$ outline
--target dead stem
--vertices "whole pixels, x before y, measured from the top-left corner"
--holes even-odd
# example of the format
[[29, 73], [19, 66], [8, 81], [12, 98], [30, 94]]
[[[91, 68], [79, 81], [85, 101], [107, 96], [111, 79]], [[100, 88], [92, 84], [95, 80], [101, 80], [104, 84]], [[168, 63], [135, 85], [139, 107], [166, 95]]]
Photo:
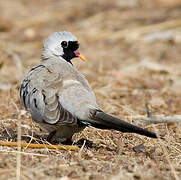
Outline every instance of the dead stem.
[[[37, 144], [21, 142], [20, 146], [21, 148], [23, 147], [30, 148], [45, 149], [45, 148], [49, 149], [53, 149], [66, 150], [77, 151], [78, 149], [78, 147], [77, 146], [63, 145], [51, 145], [41, 144]], [[10, 142], [4, 141], [0, 141], [0, 146], [11, 146], [18, 147], [18, 143], [16, 142]]]

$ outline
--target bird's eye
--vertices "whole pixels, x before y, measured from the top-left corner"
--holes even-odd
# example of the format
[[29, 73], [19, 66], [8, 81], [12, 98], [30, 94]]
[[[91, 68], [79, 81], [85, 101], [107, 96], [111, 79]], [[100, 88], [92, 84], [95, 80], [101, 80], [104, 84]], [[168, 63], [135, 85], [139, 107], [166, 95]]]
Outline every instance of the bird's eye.
[[62, 45], [63, 48], [67, 48], [68, 47], [68, 43], [66, 41], [62, 41], [61, 45]]

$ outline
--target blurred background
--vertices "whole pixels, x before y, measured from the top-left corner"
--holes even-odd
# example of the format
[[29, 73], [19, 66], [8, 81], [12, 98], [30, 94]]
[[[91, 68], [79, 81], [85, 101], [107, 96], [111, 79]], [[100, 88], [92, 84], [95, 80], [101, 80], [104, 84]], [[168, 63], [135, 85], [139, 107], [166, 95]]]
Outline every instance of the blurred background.
[[[181, 115], [181, 58], [180, 54], [181, 50], [181, 1], [179, 0], [104, 0], [78, 0], [74, 1], [60, 0], [19, 0], [15, 1], [9, 0], [0, 0], [0, 7], [0, 111], [1, 123], [0, 128], [2, 133], [7, 129], [16, 131], [17, 126], [18, 112], [23, 109], [19, 99], [19, 87], [24, 76], [32, 66], [39, 64], [42, 45], [44, 39], [53, 32], [65, 30], [73, 33], [79, 39], [80, 45], [80, 51], [88, 60], [84, 63], [78, 59], [74, 59], [73, 63], [87, 78], [96, 94], [98, 102], [101, 108], [107, 112], [122, 118], [132, 121], [129, 117], [146, 114], [145, 104], [150, 104], [153, 113], [161, 115]], [[129, 164], [138, 168], [132, 171], [132, 179], [137, 172], [139, 179], [163, 179], [164, 175], [168, 179], [176, 179], [180, 172], [175, 169], [170, 170], [165, 174], [166, 168], [157, 169], [157, 166], [164, 167], [168, 160], [160, 149], [154, 151], [154, 157], [144, 159], [143, 161], [136, 159], [128, 163], [126, 158], [135, 157], [135, 153], [125, 144], [121, 143], [125, 137], [131, 147], [140, 142], [140, 139], [134, 140], [133, 135], [124, 135], [114, 132], [101, 132], [98, 135], [95, 129], [89, 128], [78, 136], [92, 139], [95, 143], [110, 145], [110, 141], [119, 147], [123, 147], [118, 152], [130, 151], [130, 154], [124, 154], [125, 158], [120, 159], [115, 153], [107, 151], [103, 153], [106, 158], [112, 162], [112, 165], [106, 164], [106, 160], [94, 163], [96, 168], [89, 168], [85, 171], [79, 169], [81, 175], [75, 173], [69, 174], [74, 170], [61, 170], [60, 176], [55, 173], [55, 178], [51, 170], [41, 175], [35, 173], [34, 178], [39, 178], [41, 177], [49, 179], [50, 174], [54, 179], [64, 176], [82, 178], [107, 178], [111, 176], [114, 179], [121, 177], [129, 177]], [[179, 153], [181, 139], [180, 135], [180, 127], [175, 124], [169, 126], [165, 125], [158, 125], [158, 131], [172, 140], [165, 142], [167, 150], [170, 154], [170, 162], [176, 166], [180, 166], [181, 160]], [[22, 133], [27, 134], [31, 131], [41, 132], [36, 124], [32, 123], [31, 118], [27, 112], [22, 118]], [[145, 161], [148, 165], [151, 161], [151, 167], [150, 174], [143, 173], [149, 166], [143, 166]], [[2, 165], [3, 169], [14, 167], [13, 162]], [[90, 155], [86, 158], [91, 159], [95, 154], [94, 150], [89, 150]], [[121, 166], [124, 172], [117, 177], [112, 175], [118, 174]], [[39, 164], [31, 165], [27, 165], [24, 161], [24, 167], [35, 167]], [[5, 163], [9, 157], [4, 155], [3, 160]], [[8, 176], [13, 178], [14, 170]], [[69, 153], [68, 161], [73, 158]], [[4, 178], [8, 177], [5, 172]], [[28, 176], [25, 169], [24, 174]], [[77, 166], [69, 168], [79, 168]], [[75, 158], [73, 161], [78, 162]], [[90, 166], [93, 166], [90, 161]]]

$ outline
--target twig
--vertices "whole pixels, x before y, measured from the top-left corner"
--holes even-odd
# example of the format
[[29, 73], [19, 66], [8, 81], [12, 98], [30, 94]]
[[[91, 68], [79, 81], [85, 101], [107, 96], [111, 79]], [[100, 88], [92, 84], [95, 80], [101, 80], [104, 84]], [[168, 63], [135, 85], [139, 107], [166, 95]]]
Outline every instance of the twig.
[[7, 149], [3, 150], [4, 149], [0, 150], [0, 152], [5, 153], [16, 153], [14, 154], [20, 153], [24, 155], [28, 155], [37, 156], [43, 156], [44, 157], [49, 155], [41, 154], [31, 153], [25, 152], [11, 151], [5, 150]]
[[20, 119], [22, 115], [22, 111], [20, 111], [16, 103], [12, 100], [12, 103], [14, 107], [15, 107], [18, 114], [18, 131], [17, 140], [16, 144], [17, 142], [18, 151], [16, 159], [16, 180], [20, 180], [21, 178], [21, 121]]
[[86, 143], [86, 140], [84, 140], [82, 147], [80, 149], [79, 154], [79, 158], [81, 158], [81, 155]]
[[[67, 150], [76, 151], [78, 150], [78, 147], [77, 146], [65, 145], [54, 145], [38, 144], [34, 144], [32, 143], [28, 144], [30, 143], [21, 142], [21, 147], [35, 148], [40, 149], [46, 148], [51, 149]], [[16, 142], [0, 141], [0, 146], [13, 146], [18, 147], [18, 143]]]
[[147, 116], [148, 117], [152, 117], [152, 113], [150, 105], [147, 103], [146, 104]]
[[16, 179], [19, 180], [21, 179], [21, 122], [20, 118], [21, 114], [19, 114], [18, 119], [18, 130], [17, 143], [16, 141], [18, 149], [17, 158], [17, 162], [16, 175]]
[[136, 118], [133, 118], [133, 121], [142, 121], [148, 125], [148, 124], [152, 124], [167, 123], [173, 123], [180, 122], [181, 124], [181, 115], [175, 116], [164, 116], [156, 115], [152, 115], [152, 112], [150, 106], [147, 104], [146, 103], [147, 115], [146, 117], [140, 117], [140, 116]]
[[148, 117], [144, 117], [140, 118], [140, 117], [132, 119], [138, 121], [142, 121], [147, 124], [152, 124], [167, 123], [171, 123], [175, 122], [173, 123], [180, 122], [181, 124], [181, 116], [165, 116], [153, 115], [155, 116]]

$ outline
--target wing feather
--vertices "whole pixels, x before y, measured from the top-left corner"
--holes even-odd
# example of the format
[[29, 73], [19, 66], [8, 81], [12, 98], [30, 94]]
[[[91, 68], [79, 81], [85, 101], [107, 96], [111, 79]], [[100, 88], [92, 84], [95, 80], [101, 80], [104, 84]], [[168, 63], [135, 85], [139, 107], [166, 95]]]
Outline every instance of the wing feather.
[[69, 112], [62, 107], [61, 102], [59, 102], [58, 92], [62, 87], [62, 79], [59, 73], [52, 73], [48, 68], [43, 65], [40, 66], [37, 66], [31, 69], [30, 71], [25, 78], [21, 86], [20, 90], [20, 94], [21, 100], [25, 108], [29, 109], [33, 120], [39, 123], [45, 122], [48, 124], [57, 124], [61, 125], [68, 124], [76, 124], [77, 122], [77, 118], [75, 117]]

